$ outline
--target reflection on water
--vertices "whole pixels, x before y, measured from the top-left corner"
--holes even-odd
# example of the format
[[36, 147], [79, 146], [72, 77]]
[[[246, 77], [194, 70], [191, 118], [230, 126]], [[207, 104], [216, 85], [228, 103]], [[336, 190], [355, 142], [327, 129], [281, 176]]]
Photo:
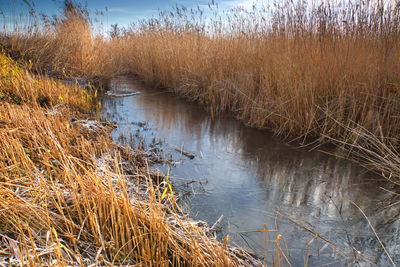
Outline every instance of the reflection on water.
[[[105, 119], [117, 122], [120, 126], [112, 133], [114, 140], [127, 140], [118, 138], [122, 136], [128, 137], [139, 129], [148, 143], [155, 137], [165, 139], [164, 150], [182, 163], [171, 168], [172, 176], [188, 179], [175, 179], [182, 191], [193, 191], [184, 201], [192, 217], [214, 223], [222, 213], [225, 217], [223, 224], [223, 231], [219, 234], [220, 238], [228, 234], [233, 242], [271, 260], [277, 249], [275, 243], [267, 240], [275, 240], [278, 234], [284, 236], [289, 248], [289, 258], [292, 265], [299, 266], [307, 262], [313, 266], [331, 263], [330, 267], [361, 262], [368, 266], [375, 263], [386, 264], [386, 257], [363, 215], [352, 202], [356, 203], [366, 214], [385, 244], [390, 255], [396, 260], [400, 260], [399, 221], [398, 216], [400, 205], [396, 203], [396, 195], [383, 189], [394, 190], [392, 185], [386, 183], [379, 177], [349, 162], [318, 152], [309, 152], [292, 148], [280, 142], [268, 132], [252, 129], [229, 117], [223, 117], [212, 120], [202, 107], [177, 98], [171, 94], [142, 87], [132, 79], [125, 77], [118, 77], [111, 81], [110, 90], [120, 93], [118, 97], [109, 94], [104, 97], [102, 114]], [[195, 153], [198, 156], [191, 160], [175, 150], [174, 146], [183, 146], [185, 150]], [[208, 183], [188, 183], [192, 180], [204, 181]], [[263, 228], [277, 231], [259, 232]], [[120, 97], [121, 93], [127, 93], [127, 97]], [[129, 96], [130, 91], [136, 93]], [[188, 182], [186, 187], [182, 181]], [[280, 243], [284, 247], [283, 238]], [[323, 239], [317, 237], [317, 232]]]

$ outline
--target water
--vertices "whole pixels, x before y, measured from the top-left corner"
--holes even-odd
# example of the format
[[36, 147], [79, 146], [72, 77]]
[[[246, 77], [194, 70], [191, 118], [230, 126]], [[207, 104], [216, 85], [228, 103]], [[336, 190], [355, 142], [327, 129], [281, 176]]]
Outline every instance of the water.
[[[184, 196], [180, 202], [194, 219], [207, 221], [211, 225], [223, 214], [223, 228], [217, 237], [221, 239], [228, 235], [232, 243], [250, 250], [270, 263], [277, 259], [276, 242], [278, 235], [284, 236], [279, 242], [292, 266], [303, 266], [306, 262], [311, 266], [327, 265], [332, 266], [355, 265], [369, 266], [389, 264], [386, 256], [363, 215], [353, 202], [364, 211], [394, 260], [400, 262], [399, 217], [399, 197], [389, 191], [397, 190], [393, 185], [387, 183], [380, 177], [347, 161], [319, 152], [293, 148], [283, 143], [269, 133], [247, 127], [226, 115], [212, 120], [203, 107], [178, 98], [172, 94], [143, 87], [131, 77], [118, 77], [111, 80], [110, 91], [104, 96], [102, 118], [119, 123], [118, 128], [112, 132], [114, 140], [125, 143], [139, 133], [149, 147], [154, 138], [163, 140], [163, 153], [171, 156], [178, 164], [170, 167], [177, 193]], [[193, 160], [177, 151], [176, 146], [197, 155]], [[166, 172], [168, 166], [159, 164], [154, 166]], [[255, 231], [263, 229], [272, 230], [267, 232]], [[290, 253], [286, 252], [285, 240]]]

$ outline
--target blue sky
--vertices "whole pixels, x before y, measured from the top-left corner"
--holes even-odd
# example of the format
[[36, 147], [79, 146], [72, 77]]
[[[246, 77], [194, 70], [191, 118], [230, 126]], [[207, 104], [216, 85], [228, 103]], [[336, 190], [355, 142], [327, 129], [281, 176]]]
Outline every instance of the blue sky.
[[[136, 20], [150, 17], [158, 14], [159, 10], [169, 10], [176, 5], [183, 5], [189, 8], [194, 8], [198, 6], [207, 7], [207, 4], [211, 2], [211, 0], [201, 0], [197, 1], [183, 0], [148, 0], [144, 1], [134, 0], [116, 0], [112, 1], [108, 0], [88, 0], [79, 2], [86, 3], [88, 8], [93, 15], [97, 9], [99, 10], [105, 11], [107, 7], [107, 12], [104, 12], [104, 16], [98, 18], [103, 22], [103, 27], [107, 28], [112, 24], [117, 23], [122, 26], [126, 26], [131, 22]], [[26, 2], [28, 0], [0, 0], [0, 9], [4, 15], [0, 19], [0, 24], [6, 18], [9, 24], [11, 19], [17, 17], [26, 10], [28, 10]], [[63, 0], [30, 0], [28, 1], [34, 3], [35, 9], [40, 13], [45, 13], [49, 15], [57, 14], [62, 6]], [[255, 0], [216, 0], [221, 10], [229, 9], [235, 7], [241, 6], [246, 8], [250, 8]], [[258, 2], [262, 2], [262, 0], [258, 0]]]

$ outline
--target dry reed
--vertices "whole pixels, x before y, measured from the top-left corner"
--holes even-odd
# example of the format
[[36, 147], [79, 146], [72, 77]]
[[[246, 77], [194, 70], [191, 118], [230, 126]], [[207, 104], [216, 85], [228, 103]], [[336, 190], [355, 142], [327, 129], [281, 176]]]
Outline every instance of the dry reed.
[[[270, 129], [283, 136], [294, 137], [305, 143], [315, 139], [321, 143], [332, 140], [354, 142], [358, 137], [356, 128], [360, 126], [374, 136], [380, 136], [376, 140], [382, 143], [370, 149], [385, 146], [398, 156], [400, 125], [400, 74], [400, 1], [373, 1], [322, 1], [310, 4], [302, 1], [286, 1], [271, 7], [255, 7], [251, 10], [237, 9], [226, 12], [220, 16], [207, 17], [202, 10], [190, 10], [178, 7], [172, 13], [162, 12], [159, 17], [137, 23], [124, 31], [116, 31], [110, 39], [92, 36], [88, 15], [85, 10], [67, 0], [62, 18], [45, 21], [45, 31], [37, 30], [22, 34], [11, 33], [2, 35], [1, 41], [6, 50], [23, 58], [32, 60], [41, 70], [51, 70], [59, 75], [108, 75], [127, 72], [137, 74], [145, 83], [170, 90], [188, 98], [205, 104], [213, 115], [226, 110], [251, 126]], [[397, 178], [396, 170], [380, 166], [378, 162], [373, 167]], [[212, 13], [217, 6], [210, 6]], [[375, 150], [371, 153], [387, 153]]]
[[365, 147], [371, 151], [363, 156], [378, 154], [386, 159], [385, 164], [376, 159], [372, 167], [399, 181], [395, 158], [398, 158], [400, 126], [400, 3], [396, 1], [345, 1], [339, 2], [323, 1], [318, 4], [309, 4], [299, 1], [287, 1], [283, 5], [269, 8], [254, 9], [250, 11], [238, 9], [226, 14], [224, 18], [206, 23], [192, 18], [193, 11], [177, 8], [174, 14], [162, 14], [158, 20], [151, 20], [138, 25], [115, 42], [115, 53], [124, 53], [126, 60], [121, 64], [151, 85], [165, 88], [188, 98], [205, 104], [213, 114], [223, 111], [229, 112], [249, 125], [260, 128], [268, 128], [285, 137], [295, 138], [305, 143], [315, 140], [323, 143], [334, 139], [349, 144], [359, 141], [359, 126], [374, 137], [375, 146]]

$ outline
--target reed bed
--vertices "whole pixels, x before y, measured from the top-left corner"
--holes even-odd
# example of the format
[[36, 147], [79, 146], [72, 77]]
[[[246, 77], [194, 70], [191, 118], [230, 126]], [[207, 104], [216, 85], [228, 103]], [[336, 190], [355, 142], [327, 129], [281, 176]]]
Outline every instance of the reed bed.
[[[114, 30], [110, 38], [93, 35], [88, 14], [78, 5], [66, 0], [63, 16], [57, 19], [47, 19], [42, 26], [45, 30], [37, 30], [22, 34], [10, 33], [1, 35], [1, 44], [17, 58], [30, 60], [42, 71], [52, 71], [53, 75], [70, 76], [88, 76], [133, 73], [149, 85], [167, 89], [187, 98], [204, 104], [213, 115], [227, 111], [249, 125], [260, 128], [267, 128], [284, 137], [305, 143], [319, 144], [327, 142], [354, 144], [352, 151], [372, 140], [363, 138], [357, 129], [364, 128], [379, 145], [369, 147], [372, 151], [389, 161], [387, 151], [378, 147], [390, 148], [390, 155], [399, 155], [400, 111], [400, 5], [399, 1], [319, 1], [312, 3], [301, 1], [287, 1], [270, 6], [255, 6], [250, 10], [238, 8], [220, 13], [215, 4], [210, 4], [210, 10], [194, 10], [177, 6], [173, 12], [161, 12], [158, 17], [138, 22], [123, 30]], [[397, 170], [381, 166], [381, 160], [370, 160], [368, 166], [392, 177], [394, 182], [398, 182], [399, 176]]]
[[204, 230], [178, 212], [173, 197], [160, 198], [160, 192], [163, 188], [162, 177], [149, 173], [146, 160], [141, 153], [119, 147], [112, 143], [109, 133], [110, 127], [97, 121], [88, 121], [88, 112], [93, 106], [93, 102], [87, 91], [80, 87], [67, 85], [42, 77], [34, 76], [5, 55], [0, 53], [0, 249], [0, 265], [31, 266], [69, 266], [73, 265], [90, 266], [134, 265], [142, 266], [237, 266], [258, 264], [246, 252], [231, 248], [207, 236]]
[[[12, 29], [4, 28], [1, 35], [1, 46], [13, 59], [18, 60], [24, 63], [29, 62], [35, 72], [41, 73], [45, 73], [54, 77], [94, 76], [99, 75], [111, 75], [118, 67], [109, 65], [112, 63], [109, 48], [100, 36], [93, 36], [89, 15], [86, 9], [72, 1], [67, 0], [64, 4], [63, 13], [56, 17], [51, 17], [43, 16], [41, 24], [34, 23], [33, 25], [24, 22]], [[29, 12], [35, 14], [34, 9]], [[37, 22], [37, 17], [32, 20]]]
[[[356, 159], [369, 162], [367, 166], [383, 172], [399, 183], [397, 168], [387, 167], [397, 165], [396, 158], [399, 150], [400, 72], [400, 3], [396, 1], [367, 1], [339, 2], [323, 1], [316, 4], [289, 1], [280, 6], [249, 11], [237, 9], [210, 24], [204, 24], [191, 18], [189, 12], [178, 8], [174, 14], [162, 14], [161, 18], [144, 22], [123, 37], [130, 49], [126, 48], [129, 69], [140, 76], [148, 84], [168, 89], [192, 100], [198, 101], [206, 105], [212, 114], [227, 111], [251, 126], [270, 129], [289, 140], [318, 144], [334, 141], [337, 145], [351, 146], [351, 151], [361, 150]], [[393, 160], [393, 164], [383, 163], [382, 158], [387, 162]], [[373, 138], [376, 145], [369, 145]], [[358, 129], [364, 129], [363, 134]]]
[[[152, 85], [166, 88], [188, 98], [205, 104], [213, 115], [224, 110], [234, 114], [237, 118], [254, 127], [271, 129], [282, 136], [305, 143], [337, 140], [339, 145], [354, 144], [351, 150], [370, 150], [368, 154], [362, 153], [361, 161], [369, 161], [368, 166], [383, 172], [398, 182], [399, 175], [396, 169], [387, 167], [397, 165], [395, 158], [388, 155], [398, 155], [400, 126], [399, 116], [400, 70], [400, 41], [399, 36], [400, 6], [398, 1], [320, 2], [316, 4], [289, 1], [280, 6], [258, 9], [254, 7], [252, 11], [237, 9], [227, 13], [223, 19], [215, 20], [210, 26], [192, 18], [187, 10], [178, 8], [174, 14], [162, 14], [159, 19], [145, 22], [125, 35], [128, 63], [128, 68]], [[382, 157], [386, 162], [393, 160], [393, 164], [382, 163]], [[360, 134], [360, 128], [370, 135]], [[369, 145], [373, 138], [376, 145]], [[375, 153], [380, 157], [371, 157]]]

